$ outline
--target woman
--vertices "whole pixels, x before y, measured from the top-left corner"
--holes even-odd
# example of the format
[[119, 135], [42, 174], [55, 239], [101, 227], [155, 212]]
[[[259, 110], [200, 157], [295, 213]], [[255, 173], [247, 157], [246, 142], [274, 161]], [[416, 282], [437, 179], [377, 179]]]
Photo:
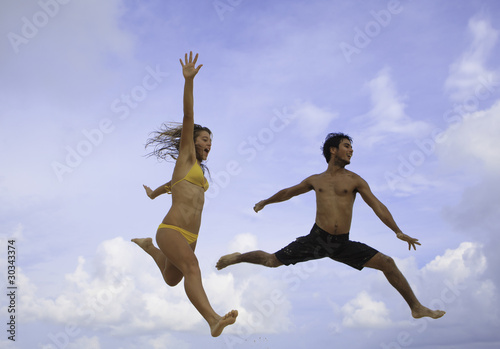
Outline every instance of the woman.
[[170, 286], [176, 286], [184, 277], [184, 285], [187, 296], [191, 302], [209, 324], [212, 336], [216, 337], [220, 335], [225, 327], [235, 322], [238, 312], [233, 310], [222, 317], [215, 312], [211, 306], [203, 288], [201, 274], [197, 259], [194, 253], [201, 222], [201, 217], [204, 201], [204, 193], [208, 188], [208, 184], [203, 172], [201, 161], [206, 160], [211, 147], [211, 133], [209, 129], [194, 124], [193, 80], [202, 66], [195, 67], [198, 57], [198, 53], [194, 58], [191, 51], [188, 58], [185, 54], [185, 62], [180, 60], [185, 80], [183, 105], [184, 109], [183, 124], [179, 127], [165, 126], [154, 137], [148, 140], [147, 145], [153, 145], [155, 149], [151, 154], [163, 159], [169, 156], [173, 157], [176, 161], [171, 181], [153, 191], [149, 187], [144, 186], [148, 196], [153, 199], [162, 194], [167, 193], [172, 193], [172, 206], [157, 230], [156, 239], [159, 249], [154, 246], [151, 238], [132, 239], [136, 244], [153, 257], [159, 268], [166, 283]]

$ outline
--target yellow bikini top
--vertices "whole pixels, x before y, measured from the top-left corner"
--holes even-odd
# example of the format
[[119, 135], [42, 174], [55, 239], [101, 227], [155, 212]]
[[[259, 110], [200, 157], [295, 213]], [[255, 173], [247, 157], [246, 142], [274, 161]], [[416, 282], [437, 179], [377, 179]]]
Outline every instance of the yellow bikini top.
[[187, 173], [185, 177], [178, 181], [173, 184], [167, 184], [165, 187], [167, 193], [171, 194], [171, 191], [172, 187], [183, 180], [185, 180], [198, 186], [202, 187], [206, 191], [207, 191], [209, 186], [208, 182], [204, 176], [203, 172], [198, 162], [195, 162], [195, 163], [188, 173]]

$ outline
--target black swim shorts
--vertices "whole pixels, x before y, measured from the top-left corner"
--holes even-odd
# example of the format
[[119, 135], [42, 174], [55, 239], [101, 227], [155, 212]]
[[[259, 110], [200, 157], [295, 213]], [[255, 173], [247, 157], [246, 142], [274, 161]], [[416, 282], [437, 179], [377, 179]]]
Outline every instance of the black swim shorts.
[[358, 270], [362, 270], [364, 265], [379, 251], [363, 243], [349, 240], [349, 234], [334, 235], [330, 234], [315, 224], [308, 235], [298, 238], [287, 246], [275, 253], [278, 260], [285, 265], [295, 264], [301, 262], [328, 257], [334, 260], [348, 265]]

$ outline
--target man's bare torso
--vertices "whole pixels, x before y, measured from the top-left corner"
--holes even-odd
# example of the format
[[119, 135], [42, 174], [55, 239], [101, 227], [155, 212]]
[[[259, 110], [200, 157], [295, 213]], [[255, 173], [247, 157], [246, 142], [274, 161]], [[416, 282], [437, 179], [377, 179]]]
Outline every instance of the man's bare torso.
[[335, 235], [349, 233], [352, 217], [353, 206], [360, 177], [356, 174], [346, 169], [340, 169], [334, 172], [328, 170], [320, 174], [314, 175], [307, 179], [308, 183], [312, 186], [315, 191], [316, 195], [317, 210], [316, 215], [316, 224], [324, 230]]

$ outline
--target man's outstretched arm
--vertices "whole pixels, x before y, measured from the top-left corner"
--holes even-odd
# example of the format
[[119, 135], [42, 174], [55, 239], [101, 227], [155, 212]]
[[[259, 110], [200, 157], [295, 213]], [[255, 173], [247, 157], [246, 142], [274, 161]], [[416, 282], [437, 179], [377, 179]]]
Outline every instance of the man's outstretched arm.
[[413, 246], [413, 249], [416, 250], [416, 245], [421, 245], [418, 241], [418, 239], [413, 238], [403, 233], [394, 220], [392, 215], [386, 206], [375, 197], [366, 181], [359, 177], [360, 182], [357, 189], [360, 194], [365, 202], [370, 206], [382, 222], [395, 232], [397, 237], [402, 240], [407, 242], [410, 250]]
[[254, 212], [258, 212], [264, 208], [268, 204], [280, 202], [288, 200], [293, 197], [298, 195], [303, 194], [313, 189], [313, 187], [309, 181], [310, 176], [300, 183], [294, 186], [281, 190], [269, 198], [261, 201], [254, 205]]

